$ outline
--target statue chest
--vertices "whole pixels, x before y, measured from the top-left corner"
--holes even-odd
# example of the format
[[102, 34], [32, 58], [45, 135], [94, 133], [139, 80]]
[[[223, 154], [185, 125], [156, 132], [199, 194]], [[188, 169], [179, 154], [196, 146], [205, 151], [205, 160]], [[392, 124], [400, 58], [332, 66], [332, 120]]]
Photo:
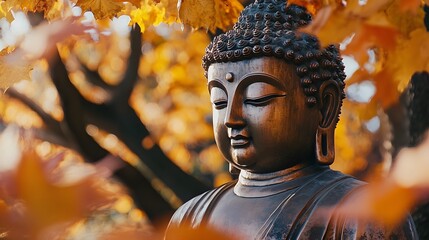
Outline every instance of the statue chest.
[[237, 239], [252, 239], [260, 234], [264, 229], [270, 225], [273, 213], [274, 215], [277, 209], [285, 199], [287, 199], [291, 192], [284, 192], [270, 196], [260, 197], [240, 197], [234, 194], [233, 189], [229, 189], [219, 200], [209, 216], [208, 221], [209, 226], [223, 232], [227, 232], [230, 236], [237, 236]]

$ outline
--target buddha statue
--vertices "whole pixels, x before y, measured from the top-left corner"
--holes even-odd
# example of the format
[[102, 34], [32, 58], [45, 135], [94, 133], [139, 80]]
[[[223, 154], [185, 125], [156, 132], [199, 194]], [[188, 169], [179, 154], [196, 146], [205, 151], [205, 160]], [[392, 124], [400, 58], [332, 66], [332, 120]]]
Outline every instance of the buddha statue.
[[322, 48], [317, 38], [307, 33], [299, 32], [299, 28], [310, 23], [312, 17], [304, 8], [294, 5], [287, 5], [284, 0], [257, 0], [244, 9], [232, 30], [215, 37], [207, 48], [203, 61], [213, 108], [213, 124], [216, 142], [223, 156], [230, 163], [230, 169], [239, 171], [238, 179], [194, 198], [179, 208], [173, 216], [167, 229], [166, 239], [175, 239], [172, 229], [183, 227], [197, 228], [207, 227], [226, 234], [235, 239], [417, 239], [412, 219], [406, 219], [402, 225], [392, 229], [351, 219], [336, 213], [335, 209], [366, 184], [352, 177], [330, 169], [329, 165], [334, 162], [334, 131], [337, 124], [344, 95], [344, 67], [337, 47], [333, 45]]

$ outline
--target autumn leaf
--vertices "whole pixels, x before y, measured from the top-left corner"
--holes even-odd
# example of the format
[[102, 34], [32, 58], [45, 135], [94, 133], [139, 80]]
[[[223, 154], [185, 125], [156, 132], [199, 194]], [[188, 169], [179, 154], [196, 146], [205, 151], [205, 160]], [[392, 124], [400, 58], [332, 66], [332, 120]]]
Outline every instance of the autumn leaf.
[[18, 64], [15, 62], [9, 62], [6, 58], [2, 57], [0, 57], [0, 88], [2, 89], [6, 89], [15, 83], [18, 82], [22, 80], [27, 80], [30, 78], [29, 73], [32, 68], [30, 65], [25, 65]]
[[215, 19], [214, 0], [179, 0], [178, 4], [179, 12], [179, 18], [183, 24], [187, 24], [197, 29], [198, 28], [210, 29], [214, 27]]
[[315, 15], [317, 12], [322, 6], [322, 1], [320, 0], [289, 0], [288, 3], [289, 4], [293, 4], [304, 7], [313, 15]]
[[182, 23], [189, 25], [195, 29], [202, 28], [215, 32], [217, 28], [225, 30], [232, 26], [238, 17], [239, 14], [242, 9], [242, 5], [236, 0], [179, 0], [178, 4], [179, 12], [179, 17]]
[[347, 85], [349, 85], [366, 80], [372, 79], [373, 75], [370, 73], [364, 68], [358, 68], [353, 74], [353, 75], [348, 77], [347, 80]]
[[165, 10], [165, 17], [164, 22], [169, 23], [177, 22], [178, 20], [178, 15], [177, 0], [160, 0], [160, 3], [159, 3]]
[[10, 0], [9, 3], [11, 6], [20, 7], [22, 9], [26, 11], [35, 11], [37, 5], [39, 1], [27, 0]]
[[392, 1], [390, 0], [371, 0], [365, 1], [362, 5], [362, 1], [354, 0], [350, 0], [352, 1], [348, 1], [344, 10], [347, 15], [356, 16], [360, 18], [365, 18], [365, 19], [377, 13], [381, 13], [390, 5]]
[[96, 19], [100, 19], [111, 18], [121, 11], [122, 7], [122, 3], [115, 0], [78, 0], [77, 5], [81, 7], [83, 11], [92, 11]]
[[420, 28], [410, 33], [410, 39], [402, 39], [398, 42], [398, 46], [392, 51], [390, 51], [388, 58], [385, 63], [384, 68], [391, 72], [392, 77], [398, 91], [403, 91], [406, 87], [411, 77], [415, 72], [422, 71], [429, 71], [429, 52], [425, 49], [429, 49], [429, 34], [424, 28]]
[[387, 69], [383, 69], [383, 70], [375, 75], [374, 78], [375, 85], [377, 90], [374, 96], [374, 100], [380, 103], [384, 110], [385, 109], [386, 109], [393, 104], [398, 101], [400, 93], [397, 88], [397, 84], [395, 84], [394, 79], [392, 73]]
[[400, 8], [403, 11], [410, 11], [414, 12], [418, 10], [416, 9], [419, 8], [421, 4], [422, 1], [420, 0], [399, 0]]
[[131, 11], [130, 13], [131, 21], [132, 23], [136, 23], [140, 26], [141, 30], [141, 32], [145, 32], [146, 27], [154, 25], [155, 26], [161, 23], [165, 18], [165, 8], [162, 7], [164, 6], [158, 6], [161, 4], [156, 4], [152, 1], [144, 1], [141, 7]]
[[322, 46], [326, 46], [329, 44], [337, 44], [342, 42], [348, 37], [355, 33], [356, 30], [359, 29], [362, 20], [353, 16], [348, 15], [343, 11], [338, 9], [329, 14], [328, 19], [319, 29], [318, 27], [317, 36], [318, 36]]
[[135, 6], [140, 7], [141, 5], [141, 0], [115, 0], [116, 2], [120, 2], [120, 3], [124, 2], [128, 2], [134, 5]]
[[392, 50], [396, 45], [397, 40], [398, 32], [396, 28], [392, 26], [383, 26], [367, 23], [363, 23], [360, 27], [356, 34], [353, 38], [351, 42], [346, 48], [343, 53], [347, 55], [353, 55], [356, 61], [362, 66], [368, 59], [367, 50], [371, 48], [379, 47], [388, 50]]
[[388, 226], [395, 226], [406, 218], [410, 209], [421, 201], [425, 201], [428, 192], [429, 180], [427, 173], [429, 162], [427, 157], [429, 153], [429, 140], [427, 137], [418, 147], [402, 149], [397, 156], [393, 170], [388, 176], [381, 181], [371, 183], [353, 194], [339, 207], [338, 213], [345, 215], [346, 218], [351, 218], [363, 221], [381, 223]]
[[287, 2], [289, 6], [290, 5], [292, 4], [304, 7], [313, 15], [317, 16], [318, 15], [320, 10], [326, 7], [332, 7], [330, 8], [335, 9], [338, 7], [343, 6], [343, 4], [341, 0], [288, 0]]
[[344, 216], [348, 219], [356, 219], [362, 222], [366, 222], [382, 224], [389, 227], [394, 227], [402, 221], [404, 220], [408, 213], [409, 209], [411, 209], [416, 202], [416, 194], [409, 189], [402, 187], [391, 181], [384, 181], [386, 182], [375, 183], [352, 194], [342, 205], [336, 212]]
[[397, 156], [392, 172], [386, 178], [381, 181], [370, 184], [354, 193], [349, 197], [339, 209], [338, 213], [343, 214], [348, 218], [352, 218], [370, 222], [376, 222], [392, 226], [396, 225], [406, 218], [410, 209], [421, 201], [425, 201], [428, 192], [429, 178], [427, 172], [429, 165], [427, 157], [429, 153], [429, 140], [427, 136], [418, 147], [402, 149]]
[[[18, 154], [11, 154], [6, 151], [1, 152], [0, 158], [2, 163], [0, 167], [0, 222], [2, 227], [7, 226], [11, 239], [19, 239], [23, 236], [28, 235], [35, 239], [43, 231], [55, 225], [62, 224], [66, 227], [70, 223], [86, 216], [98, 207], [107, 205], [116, 199], [116, 194], [106, 190], [101, 185], [102, 176], [95, 167], [89, 167], [89, 165], [77, 164], [67, 167], [59, 167], [65, 156], [62, 152], [51, 158], [42, 160], [32, 147], [27, 146], [27, 150]], [[12, 152], [21, 150], [17, 128], [8, 128], [0, 135], [0, 148], [7, 148]]]
[[306, 32], [307, 32], [316, 36], [325, 25], [329, 19], [333, 11], [333, 9], [331, 6], [327, 6], [319, 10], [317, 14], [313, 20], [309, 25], [304, 27], [299, 30]]
[[[46, 15], [50, 10], [58, 1], [54, 0], [39, 0], [35, 6], [34, 11], [40, 12], [44, 12]], [[37, 2], [35, 1], [34, 1], [32, 2]]]
[[[14, 222], [13, 230], [19, 230], [35, 236], [48, 227], [60, 223], [69, 223], [84, 217], [96, 208], [110, 203], [114, 200], [115, 195], [102, 189], [97, 182], [97, 176], [95, 173], [84, 175], [78, 180], [69, 183], [58, 181], [64, 173], [48, 165], [56, 165], [59, 159], [51, 159], [55, 162], [52, 164], [50, 160], [43, 161], [34, 151], [29, 150], [24, 152], [19, 164], [14, 174], [9, 174], [9, 179], [1, 179], [7, 180], [9, 189], [5, 188], [8, 198], [12, 197], [24, 204], [24, 209], [21, 213], [21, 217]], [[81, 169], [81, 171], [89, 171]]]
[[0, 1], [0, 18], [1, 18], [5, 17], [8, 22], [12, 22], [14, 19], [14, 17], [12, 13], [11, 9], [15, 7], [16, 8], [20, 9], [20, 7], [13, 2], [15, 1]]
[[408, 37], [411, 32], [415, 30], [420, 28], [424, 28], [424, 21], [423, 21], [425, 13], [423, 8], [417, 8], [412, 12], [405, 12], [401, 7], [400, 2], [395, 1], [385, 10], [386, 16], [388, 21], [394, 25], [400, 31], [404, 37]]
[[[237, 0], [214, 0], [215, 4], [215, 17], [216, 21], [215, 23], [215, 27], [220, 29], [224, 31], [228, 30], [237, 20], [238, 17], [243, 8], [242, 4]], [[211, 28], [210, 31], [215, 32], [216, 30], [215, 28]]]
[[[56, 44], [74, 35], [79, 35], [84, 33], [89, 27], [83, 25], [77, 21], [77, 18], [67, 18], [67, 19], [49, 22], [44, 22], [40, 24], [29, 32], [20, 43], [16, 52], [14, 52], [8, 56], [9, 59], [20, 60], [34, 61], [40, 58], [48, 58], [51, 56], [52, 52], [56, 50]], [[34, 48], [35, 43], [39, 48]]]

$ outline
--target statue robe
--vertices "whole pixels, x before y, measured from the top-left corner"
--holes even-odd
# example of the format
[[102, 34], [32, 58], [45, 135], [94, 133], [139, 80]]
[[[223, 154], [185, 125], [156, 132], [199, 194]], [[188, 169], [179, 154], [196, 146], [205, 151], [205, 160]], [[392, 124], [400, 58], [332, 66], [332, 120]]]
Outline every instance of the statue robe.
[[[268, 180], [257, 181], [251, 180], [252, 184], [247, 184], [244, 178], [224, 185], [194, 198], [186, 203], [176, 211], [171, 220], [166, 233], [166, 240], [175, 239], [171, 233], [170, 229], [184, 227], [198, 228], [202, 226], [229, 233], [225, 226], [231, 226], [230, 232], [242, 233], [242, 239], [342, 239], [418, 239], [413, 222], [409, 217], [397, 228], [390, 230], [382, 226], [377, 226], [346, 218], [335, 213], [335, 209], [354, 191], [366, 183], [326, 167], [317, 166], [296, 171], [286, 176], [281, 176], [279, 181], [272, 181], [268, 184], [264, 184]], [[244, 203], [228, 210], [228, 200], [231, 196], [235, 198], [253, 199], [257, 203], [253, 209]], [[253, 218], [260, 218], [264, 220], [252, 225], [249, 220]], [[243, 212], [234, 213], [234, 209], [240, 210], [247, 207], [244, 217], [240, 216]], [[230, 223], [224, 223], [236, 215], [240, 215]], [[222, 205], [226, 208], [218, 210]], [[267, 210], [267, 214], [260, 214]]]

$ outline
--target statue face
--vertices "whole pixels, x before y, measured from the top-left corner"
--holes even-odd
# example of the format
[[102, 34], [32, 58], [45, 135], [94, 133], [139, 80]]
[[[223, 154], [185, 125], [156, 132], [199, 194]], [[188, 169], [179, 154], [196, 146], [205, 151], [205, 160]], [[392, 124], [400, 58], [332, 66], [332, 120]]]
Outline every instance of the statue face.
[[300, 163], [307, 163], [315, 161], [315, 140], [316, 130], [321, 117], [317, 108], [310, 108], [305, 105], [305, 96], [295, 71], [295, 66], [290, 65], [283, 61], [275, 58], [264, 57], [239, 62], [217, 63], [210, 65], [208, 72], [208, 87], [210, 92], [213, 109], [213, 123], [216, 142], [224, 157], [237, 168], [259, 173], [272, 172], [288, 168]]

